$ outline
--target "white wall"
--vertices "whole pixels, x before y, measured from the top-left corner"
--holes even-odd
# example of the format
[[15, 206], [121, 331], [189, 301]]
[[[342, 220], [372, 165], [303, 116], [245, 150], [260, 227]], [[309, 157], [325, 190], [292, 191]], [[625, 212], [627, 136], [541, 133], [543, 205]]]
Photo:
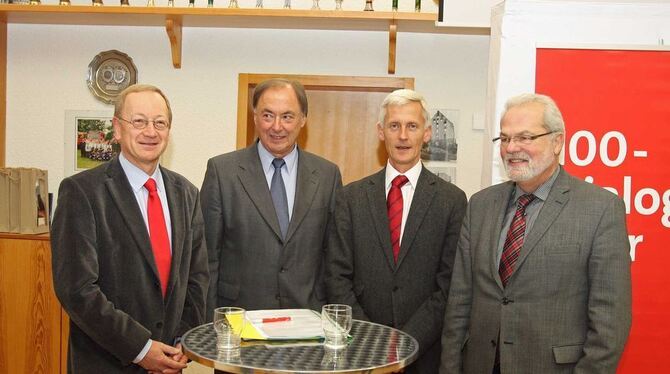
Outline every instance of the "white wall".
[[[111, 106], [101, 103], [90, 93], [85, 81], [88, 63], [101, 51], [116, 49], [128, 54], [138, 67], [138, 82], [155, 84], [165, 90], [173, 107], [174, 117], [171, 143], [161, 163], [184, 175], [198, 187], [202, 184], [207, 158], [235, 149], [237, 86], [238, 73], [275, 73], [387, 76], [388, 33], [383, 32], [207, 28], [183, 28], [182, 69], [173, 69], [168, 39], [163, 27], [80, 26], [8, 24], [7, 88], [7, 166], [40, 167], [48, 170], [50, 189], [55, 193], [64, 175], [65, 110], [111, 110]], [[458, 184], [470, 195], [480, 189], [482, 132], [471, 130], [473, 113], [484, 113], [489, 36], [481, 36], [405, 33], [398, 33], [396, 76], [415, 77], [416, 89], [425, 95], [431, 107], [460, 109]], [[360, 124], [373, 130], [373, 124]]]

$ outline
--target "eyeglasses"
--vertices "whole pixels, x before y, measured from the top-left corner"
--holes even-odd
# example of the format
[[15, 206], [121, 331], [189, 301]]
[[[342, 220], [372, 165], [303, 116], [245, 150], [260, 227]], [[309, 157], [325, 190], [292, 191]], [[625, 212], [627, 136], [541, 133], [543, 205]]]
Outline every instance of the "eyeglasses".
[[293, 113], [285, 113], [278, 116], [277, 114], [270, 112], [264, 112], [260, 114], [261, 121], [267, 124], [274, 124], [278, 117], [280, 123], [286, 125], [291, 125], [298, 121], [301, 117], [301, 114], [297, 115]]
[[522, 135], [508, 136], [502, 135], [493, 139], [492, 138], [492, 142], [500, 141], [501, 145], [507, 145], [511, 142], [515, 142], [518, 144], [527, 145], [531, 144], [534, 140], [547, 135], [555, 133], [557, 131], [551, 131], [542, 134], [536, 135]]
[[169, 128], [170, 124], [167, 120], [163, 119], [158, 119], [150, 120], [143, 118], [134, 118], [130, 120], [125, 119], [117, 116], [118, 119], [131, 124], [134, 128], [138, 130], [142, 130], [146, 128], [150, 124], [148, 123], [153, 123], [153, 127], [158, 131], [161, 131]]

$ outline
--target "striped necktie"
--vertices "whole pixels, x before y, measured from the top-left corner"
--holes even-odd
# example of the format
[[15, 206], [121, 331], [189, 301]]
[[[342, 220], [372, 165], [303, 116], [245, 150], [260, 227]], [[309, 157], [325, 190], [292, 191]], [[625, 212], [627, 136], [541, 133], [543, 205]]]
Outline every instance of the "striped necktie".
[[526, 227], [525, 208], [536, 198], [531, 193], [520, 196], [517, 202], [517, 208], [513, 218], [504, 244], [499, 266], [499, 274], [504, 287], [515, 270], [515, 265], [520, 253], [520, 250], [523, 245]]

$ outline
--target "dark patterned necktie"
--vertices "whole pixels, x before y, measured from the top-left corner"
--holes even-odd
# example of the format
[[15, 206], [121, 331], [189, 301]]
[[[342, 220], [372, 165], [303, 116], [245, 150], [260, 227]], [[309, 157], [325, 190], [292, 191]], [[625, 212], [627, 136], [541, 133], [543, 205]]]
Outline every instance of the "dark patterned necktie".
[[401, 187], [408, 182], [408, 178], [403, 175], [399, 175], [393, 179], [392, 184], [387, 197], [387, 209], [389, 220], [389, 226], [394, 259], [397, 263], [400, 247], [400, 238], [403, 210], [403, 198], [401, 190]]
[[170, 274], [171, 260], [171, 255], [170, 244], [162, 206], [157, 190], [156, 183], [153, 178], [149, 178], [143, 186], [148, 190], [149, 194], [147, 205], [147, 218], [149, 225], [149, 229], [150, 239], [154, 257], [160, 280], [163, 297], [166, 297], [167, 286]]
[[519, 256], [521, 247], [523, 246], [526, 227], [525, 208], [536, 198], [531, 193], [520, 196], [517, 202], [517, 208], [513, 218], [504, 244], [499, 266], [499, 274], [504, 287], [513, 273], [515, 268], [516, 262]]

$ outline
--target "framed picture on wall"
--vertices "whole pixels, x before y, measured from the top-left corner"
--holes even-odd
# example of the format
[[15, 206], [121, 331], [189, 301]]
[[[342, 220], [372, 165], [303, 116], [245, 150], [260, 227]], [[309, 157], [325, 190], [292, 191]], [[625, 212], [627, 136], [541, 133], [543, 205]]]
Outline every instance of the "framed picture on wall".
[[112, 119], [113, 115], [112, 111], [88, 111], [66, 110], [65, 115], [65, 165], [64, 172], [66, 177], [74, 174], [80, 171], [90, 169], [110, 160], [120, 152], [120, 147], [114, 138], [113, 133]]
[[456, 165], [452, 163], [436, 162], [430, 162], [428, 163], [424, 163], [425, 167], [432, 172], [442, 179], [453, 184], [457, 184], [457, 169]]
[[429, 109], [430, 118], [432, 127], [432, 135], [430, 141], [424, 144], [421, 153], [421, 158], [425, 161], [446, 161], [453, 162], [457, 161], [458, 146], [456, 133], [458, 124], [459, 111], [451, 109]]

